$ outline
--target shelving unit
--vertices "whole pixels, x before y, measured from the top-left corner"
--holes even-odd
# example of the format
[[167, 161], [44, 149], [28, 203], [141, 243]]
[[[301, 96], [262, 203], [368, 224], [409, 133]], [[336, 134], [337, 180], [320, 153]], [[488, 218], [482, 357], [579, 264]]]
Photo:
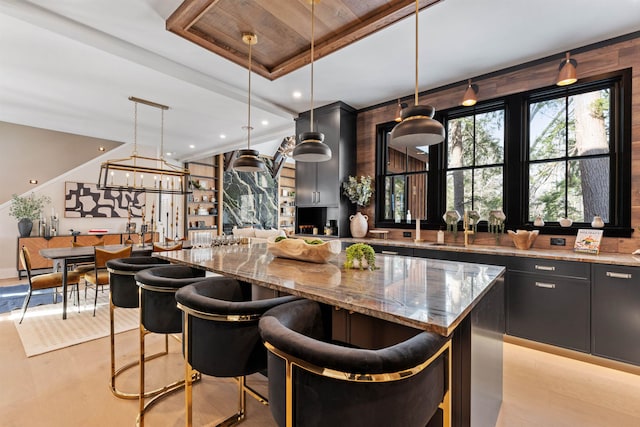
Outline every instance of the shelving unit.
[[280, 171], [278, 196], [279, 208], [279, 213], [278, 220], [279, 228], [288, 233], [295, 233], [295, 216], [296, 212], [295, 197], [295, 191], [296, 173], [295, 164], [291, 163], [285, 163]]
[[193, 232], [211, 230], [217, 235], [222, 229], [222, 212], [219, 210], [222, 205], [222, 170], [220, 155], [210, 157], [197, 161], [186, 163], [186, 167], [190, 170], [190, 179], [189, 188], [192, 193], [186, 196], [184, 210], [185, 214], [185, 231], [184, 235], [191, 240]]

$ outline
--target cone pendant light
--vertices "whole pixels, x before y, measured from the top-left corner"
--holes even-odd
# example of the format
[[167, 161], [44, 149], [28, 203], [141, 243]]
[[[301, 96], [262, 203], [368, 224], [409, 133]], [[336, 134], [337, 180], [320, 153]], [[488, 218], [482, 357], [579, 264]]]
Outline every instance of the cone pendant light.
[[237, 157], [233, 164], [233, 169], [242, 172], [262, 172], [266, 170], [265, 164], [259, 157], [259, 152], [250, 148], [252, 127], [251, 126], [251, 84], [252, 62], [252, 45], [257, 44], [257, 36], [252, 33], [243, 33], [242, 39], [249, 47], [249, 60], [248, 99], [248, 120], [246, 128], [247, 132], [247, 149], [238, 150]]
[[414, 105], [403, 109], [401, 117], [402, 121], [393, 128], [390, 135], [390, 140], [389, 144], [395, 147], [399, 147], [416, 149], [418, 147], [437, 144], [443, 141], [445, 137], [445, 131], [443, 125], [434, 119], [435, 109], [429, 105], [418, 105], [418, 22], [419, 0], [416, 0], [416, 9], [415, 16], [416, 20], [415, 29], [415, 45], [416, 49], [415, 58], [415, 94]]
[[313, 76], [314, 66], [314, 32], [315, 10], [315, 4], [316, 0], [311, 0], [312, 21], [311, 30], [311, 59], [310, 63], [311, 71], [311, 86], [310, 131], [301, 133], [299, 137], [301, 142], [294, 148], [292, 155], [294, 160], [304, 162], [322, 162], [330, 160], [332, 156], [331, 150], [324, 142], [324, 134], [318, 132], [314, 132], [313, 89], [314, 80]]
[[577, 62], [575, 59], [571, 59], [569, 52], [566, 52], [566, 56], [564, 60], [562, 60], [559, 66], [559, 71], [557, 80], [555, 85], [562, 86], [566, 86], [575, 83], [577, 80], [577, 71], [576, 73]]

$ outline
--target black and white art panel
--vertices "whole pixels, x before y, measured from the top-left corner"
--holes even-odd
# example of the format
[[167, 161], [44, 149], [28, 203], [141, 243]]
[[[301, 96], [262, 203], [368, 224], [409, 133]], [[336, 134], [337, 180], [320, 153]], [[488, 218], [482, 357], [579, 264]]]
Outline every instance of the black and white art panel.
[[145, 192], [137, 191], [102, 190], [97, 187], [97, 184], [87, 183], [65, 182], [65, 210], [64, 214], [66, 218], [97, 217], [108, 218], [117, 217], [128, 218], [130, 208], [132, 217], [141, 217], [145, 204]]

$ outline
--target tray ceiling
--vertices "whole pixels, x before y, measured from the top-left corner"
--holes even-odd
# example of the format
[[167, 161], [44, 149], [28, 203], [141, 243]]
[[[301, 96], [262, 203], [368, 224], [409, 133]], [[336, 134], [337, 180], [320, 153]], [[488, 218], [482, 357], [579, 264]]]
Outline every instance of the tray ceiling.
[[[268, 79], [274, 80], [310, 63], [311, 15], [311, 0], [257, 0], [249, 1], [227, 0], [185, 0], [166, 21], [167, 29], [209, 50], [246, 68], [248, 63], [248, 47], [242, 41], [242, 32], [252, 32], [258, 36], [258, 43], [252, 49], [252, 70]], [[315, 13], [315, 34], [314, 59], [320, 58], [363, 38], [376, 31], [415, 13], [415, 2], [411, 0], [316, 0]], [[443, 0], [420, 0], [420, 10]]]

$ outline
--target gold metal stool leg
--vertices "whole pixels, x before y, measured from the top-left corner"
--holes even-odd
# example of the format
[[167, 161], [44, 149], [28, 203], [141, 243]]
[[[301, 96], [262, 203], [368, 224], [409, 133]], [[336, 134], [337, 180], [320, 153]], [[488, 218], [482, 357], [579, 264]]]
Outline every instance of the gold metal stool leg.
[[[140, 364], [139, 360], [135, 360], [116, 369], [115, 352], [115, 309], [116, 307], [112, 302], [110, 297], [110, 357], [111, 361], [110, 384], [110, 388], [113, 395], [119, 398], [126, 399], [139, 399], [139, 392], [126, 392], [118, 389], [116, 385], [116, 378], [122, 373]], [[168, 354], [168, 336], [165, 336], [165, 350], [146, 357], [145, 358], [145, 362]], [[152, 397], [161, 391], [161, 389], [157, 389], [145, 392], [145, 398]]]
[[[145, 357], [145, 336], [152, 333], [152, 332], [146, 330], [141, 322], [139, 329], [140, 333], [140, 385], [139, 383], [140, 391], [138, 396], [139, 404], [139, 411], [136, 422], [136, 426], [144, 427], [144, 417], [147, 411], [160, 400], [174, 392], [182, 389], [185, 384], [185, 380], [181, 379], [161, 387], [153, 391], [153, 395], [149, 400], [145, 401], [148, 392], [145, 392], [145, 361], [149, 359]], [[194, 371], [191, 377], [191, 382], [198, 382], [201, 378], [200, 373]], [[168, 338], [167, 334], [164, 338]]]

